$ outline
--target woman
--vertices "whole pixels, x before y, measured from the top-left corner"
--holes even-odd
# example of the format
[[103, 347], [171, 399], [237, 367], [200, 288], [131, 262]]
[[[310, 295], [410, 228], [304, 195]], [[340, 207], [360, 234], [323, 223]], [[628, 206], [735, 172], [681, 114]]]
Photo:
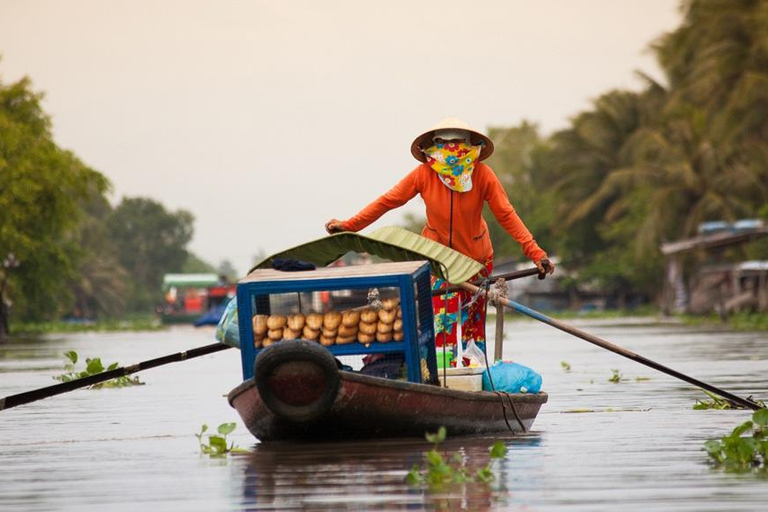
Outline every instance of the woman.
[[[520, 244], [525, 255], [535, 263], [541, 273], [553, 273], [555, 268], [518, 216], [501, 184], [492, 169], [482, 162], [492, 154], [494, 147], [490, 139], [458, 119], [447, 118], [417, 137], [411, 145], [411, 153], [421, 164], [390, 190], [348, 220], [331, 219], [325, 225], [327, 232], [358, 231], [368, 226], [388, 211], [403, 205], [418, 194], [425, 201], [427, 221], [421, 235], [450, 247], [484, 264], [484, 269], [475, 277], [488, 277], [492, 269], [493, 251], [487, 225], [482, 216], [482, 209], [486, 202], [502, 227]], [[471, 304], [461, 310], [461, 339], [485, 342], [485, 306], [483, 297], [478, 297], [474, 302], [468, 293], [463, 291], [455, 294], [442, 295], [434, 299], [438, 346], [455, 344], [459, 304]], [[433, 288], [443, 288], [445, 283], [433, 277]]]

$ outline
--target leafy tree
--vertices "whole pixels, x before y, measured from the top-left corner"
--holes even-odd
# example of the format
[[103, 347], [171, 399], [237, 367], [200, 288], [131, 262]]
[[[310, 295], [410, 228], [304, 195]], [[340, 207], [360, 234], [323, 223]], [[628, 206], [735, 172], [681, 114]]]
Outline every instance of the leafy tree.
[[[517, 212], [539, 243], [550, 252], [554, 251], [550, 236], [553, 217], [551, 206], [552, 196], [549, 187], [552, 177], [551, 168], [544, 163], [548, 150], [547, 141], [540, 136], [536, 125], [524, 121], [520, 126], [507, 128], [493, 127], [489, 129], [489, 136], [494, 141], [495, 151], [488, 163], [493, 168]], [[486, 204], [483, 215], [487, 222], [496, 258], [511, 254], [521, 255], [519, 244], [502, 228]]]
[[190, 212], [183, 210], [169, 212], [159, 203], [150, 198], [124, 198], [107, 220], [107, 224], [112, 242], [116, 248], [118, 261], [130, 273], [132, 286], [130, 308], [134, 310], [146, 310], [152, 308], [159, 298], [163, 275], [170, 272], [179, 272], [187, 260], [189, 254], [186, 247], [193, 234], [193, 217]]
[[615, 207], [633, 202], [622, 191], [603, 186], [606, 182], [632, 168], [632, 158], [625, 148], [645, 119], [644, 106], [646, 99], [636, 93], [613, 91], [600, 97], [595, 101], [593, 110], [578, 115], [572, 122], [572, 127], [557, 133], [552, 137], [546, 161], [553, 176], [551, 208], [555, 215], [552, 227], [558, 252], [569, 268], [578, 270], [578, 282], [598, 280], [605, 288], [621, 291], [629, 287], [630, 275], [633, 271], [631, 261], [623, 252], [630, 250], [621, 238], [628, 232], [632, 232], [635, 226], [632, 222], [618, 223]]
[[73, 314], [78, 317], [93, 318], [100, 316], [117, 317], [125, 311], [130, 279], [128, 273], [119, 263], [115, 249], [108, 236], [106, 222], [113, 209], [102, 195], [94, 195], [84, 206], [85, 213], [73, 235], [78, 248], [77, 259], [77, 271], [70, 285], [75, 301]]
[[681, 27], [659, 39], [654, 46], [659, 61], [666, 72], [670, 83], [670, 98], [668, 110], [678, 112], [684, 109], [696, 109], [699, 126], [695, 127], [707, 139], [709, 152], [714, 155], [714, 171], [732, 180], [739, 180], [744, 188], [755, 187], [745, 193], [740, 191], [735, 197], [744, 203], [740, 208], [751, 212], [765, 203], [765, 191], [768, 186], [768, 147], [765, 143], [768, 136], [768, 116], [764, 115], [768, 108], [768, 3], [757, 0], [687, 0], [683, 5], [685, 16]]
[[[563, 203], [574, 210], [565, 226], [586, 228], [584, 220], [595, 226], [594, 237], [580, 235], [583, 253], [591, 262], [581, 276], [595, 275], [599, 265], [612, 274], [613, 283], [637, 287], [651, 293], [658, 289], [663, 275], [659, 246], [662, 242], [695, 235], [698, 226], [702, 221], [755, 216], [768, 199], [768, 152], [765, 145], [768, 122], [763, 114], [768, 103], [768, 4], [751, 1], [695, 1], [684, 2], [685, 20], [680, 28], [659, 39], [654, 48], [670, 84], [666, 89], [648, 79], [647, 91], [635, 97], [641, 101], [634, 109], [637, 114], [630, 130], [615, 129], [613, 134], [624, 135], [621, 143], [602, 152], [615, 163], [603, 169], [595, 162], [586, 167], [592, 172], [591, 196], [564, 180], [564, 189], [578, 194]], [[573, 124], [576, 130], [583, 115], [593, 116], [605, 108], [598, 101], [594, 112], [580, 115]], [[571, 149], [565, 158], [580, 160], [586, 152]]]
[[50, 129], [50, 120], [41, 107], [42, 93], [33, 92], [30, 79], [25, 78], [8, 85], [0, 82], [0, 253], [0, 258], [12, 252], [21, 264], [16, 269], [2, 269], [1, 283], [5, 283], [0, 293], [4, 298], [0, 303], [0, 338], [4, 333], [8, 312], [5, 303], [12, 301], [16, 314], [27, 321], [54, 317], [71, 306], [72, 294], [66, 285], [76, 272], [77, 245], [71, 234], [82, 215], [82, 204], [91, 197], [104, 194], [109, 185], [105, 177], [86, 166], [70, 152], [61, 149], [54, 143]]
[[744, 135], [753, 136], [768, 124], [764, 111], [754, 106], [768, 106], [768, 36], [768, 4], [760, 0], [685, 0], [682, 5], [685, 19], [679, 28], [658, 39], [653, 46], [659, 61], [668, 76], [673, 101], [693, 104], [703, 109], [716, 127], [731, 124], [740, 124]]

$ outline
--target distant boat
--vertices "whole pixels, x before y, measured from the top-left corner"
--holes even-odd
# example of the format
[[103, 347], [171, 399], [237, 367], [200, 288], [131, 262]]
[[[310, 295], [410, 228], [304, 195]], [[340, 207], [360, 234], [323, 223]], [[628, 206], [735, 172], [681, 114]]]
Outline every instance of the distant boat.
[[216, 305], [215, 305], [208, 310], [208, 312], [197, 318], [194, 322], [194, 327], [199, 327], [208, 325], [217, 326], [226, 309], [226, 302], [222, 302]]
[[227, 301], [234, 296], [236, 288], [235, 284], [222, 283], [221, 277], [214, 273], [166, 274], [163, 281], [164, 303], [157, 308], [163, 324], [176, 324], [183, 323], [199, 325], [215, 325], [220, 318], [223, 311], [222, 303], [225, 307]]

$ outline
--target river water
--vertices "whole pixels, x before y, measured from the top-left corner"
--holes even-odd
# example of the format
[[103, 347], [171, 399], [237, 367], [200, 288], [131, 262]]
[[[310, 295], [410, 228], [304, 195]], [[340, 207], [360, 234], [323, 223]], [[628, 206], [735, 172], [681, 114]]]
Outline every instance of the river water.
[[[670, 511], [764, 511], [768, 502], [768, 478], [729, 474], [711, 468], [702, 447], [707, 439], [723, 436], [751, 416], [749, 411], [692, 410], [693, 403], [704, 394], [688, 385], [544, 325], [526, 321], [508, 322], [504, 356], [539, 370], [549, 396], [530, 434], [518, 437], [453, 438], [443, 444], [446, 451], [460, 453], [470, 465], [485, 465], [490, 444], [502, 438], [509, 449], [506, 458], [494, 465], [495, 483], [458, 485], [438, 492], [407, 486], [404, 475], [430, 446], [420, 440], [302, 445], [258, 445], [224, 397], [240, 380], [239, 353], [235, 349], [139, 373], [145, 385], [118, 389], [80, 390], [0, 412], [0, 510], [24, 511], [143, 510], [193, 511], [286, 510], [373, 510]], [[768, 400], [768, 334], [736, 333], [653, 324], [645, 320], [622, 319], [609, 321], [573, 321], [581, 328], [663, 364], [740, 395]], [[54, 335], [38, 340], [16, 339], [0, 348], [0, 397], [53, 384], [52, 376], [62, 373], [63, 351], [74, 350], [84, 357], [101, 357], [103, 362], [128, 364], [211, 343], [213, 330], [181, 327], [166, 331]], [[229, 439], [252, 454], [217, 459], [201, 456], [195, 434], [204, 423], [213, 427], [226, 422], [238, 422]], [[619, 383], [609, 382], [614, 368], [625, 378]]]

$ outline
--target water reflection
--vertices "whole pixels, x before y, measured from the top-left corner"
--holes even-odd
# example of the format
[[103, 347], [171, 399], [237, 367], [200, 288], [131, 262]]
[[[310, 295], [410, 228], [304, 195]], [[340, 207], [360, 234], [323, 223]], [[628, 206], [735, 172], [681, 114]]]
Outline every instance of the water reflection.
[[[491, 484], [476, 483], [457, 484], [430, 491], [408, 485], [405, 480], [407, 472], [414, 464], [423, 465], [423, 453], [433, 446], [421, 440], [386, 440], [359, 442], [310, 444], [281, 443], [255, 446], [253, 454], [248, 456], [242, 475], [242, 510], [420, 510], [424, 509], [451, 510], [491, 510], [510, 505], [515, 498], [506, 485], [513, 479], [509, 473], [512, 469], [506, 460], [497, 462], [494, 472], [498, 478]], [[508, 460], [516, 457], [524, 449], [535, 449], [540, 443], [540, 437], [536, 434], [516, 437], [504, 436], [449, 439], [440, 445], [440, 451], [449, 455], [460, 454], [471, 473], [482, 467], [489, 461], [489, 447], [497, 440], [503, 440], [509, 451]], [[524, 470], [532, 476], [537, 471], [529, 467]]]

